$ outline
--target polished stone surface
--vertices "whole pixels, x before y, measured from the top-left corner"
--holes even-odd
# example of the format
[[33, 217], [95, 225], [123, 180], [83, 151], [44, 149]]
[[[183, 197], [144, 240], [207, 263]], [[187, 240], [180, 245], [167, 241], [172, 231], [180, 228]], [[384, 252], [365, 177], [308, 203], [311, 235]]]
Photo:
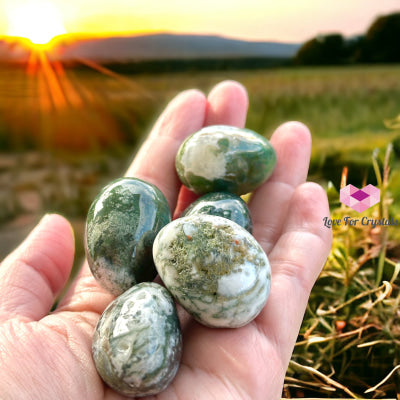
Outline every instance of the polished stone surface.
[[263, 250], [251, 234], [237, 224], [223, 217], [200, 214], [176, 219], [161, 230], [154, 241], [153, 254], [157, 270], [165, 285], [180, 304], [198, 321], [207, 326], [214, 327], [237, 327], [245, 325], [255, 318], [264, 306], [269, 294], [271, 282], [271, 272], [268, 259]]
[[139, 283], [127, 291], [111, 303], [103, 313], [94, 332], [92, 348], [95, 365], [102, 379], [113, 389], [127, 396], [145, 396], [157, 394], [165, 389], [174, 378], [179, 367], [182, 347], [182, 340], [178, 318], [174, 301], [169, 292], [163, 287], [155, 283]]
[[212, 192], [226, 191], [241, 195], [252, 191], [263, 183], [272, 173], [276, 164], [276, 153], [268, 140], [262, 136], [251, 130], [222, 125], [215, 125], [206, 127], [195, 133], [184, 141], [177, 152], [176, 161], [176, 170], [183, 184], [196, 193], [201, 194]]
[[182, 214], [181, 217], [199, 214], [205, 214], [223, 217], [231, 220], [237, 223], [251, 233], [252, 231], [252, 222], [249, 210], [246, 203], [238, 196], [227, 192], [215, 192], [204, 195], [191, 204]]
[[170, 210], [167, 201], [161, 191], [153, 185], [135, 178], [121, 178], [111, 183], [103, 189], [93, 202], [88, 213], [86, 227], [85, 246], [88, 263], [95, 278], [106, 289], [117, 296], [137, 283], [145, 281], [152, 281], [156, 275], [152, 254], [152, 247], [154, 239], [159, 230], [171, 220]]

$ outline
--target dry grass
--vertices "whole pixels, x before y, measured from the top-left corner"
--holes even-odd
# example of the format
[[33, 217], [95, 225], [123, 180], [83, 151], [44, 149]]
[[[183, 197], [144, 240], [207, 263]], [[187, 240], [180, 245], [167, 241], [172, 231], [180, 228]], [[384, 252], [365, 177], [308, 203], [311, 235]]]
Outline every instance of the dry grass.
[[[341, 219], [343, 224], [334, 227], [334, 238], [332, 250], [325, 266], [312, 292], [299, 336], [289, 368], [285, 385], [288, 396], [302, 394], [317, 394], [321, 397], [345, 397], [360, 398], [364, 397], [381, 398], [393, 397], [400, 392], [399, 380], [400, 356], [400, 288], [399, 284], [400, 260], [400, 247], [399, 243], [400, 215], [393, 212], [393, 198], [390, 191], [392, 182], [390, 170], [391, 146], [389, 146], [382, 162], [382, 168], [379, 168], [379, 155], [375, 153], [372, 161], [377, 175], [378, 185], [381, 191], [381, 202], [361, 215], [343, 205], [338, 205], [338, 192], [331, 188], [332, 219]], [[374, 226], [361, 224], [361, 216], [372, 220], [392, 219], [398, 221], [399, 226]], [[360, 220], [355, 226], [344, 225], [345, 216]], [[346, 175], [342, 179], [342, 184], [346, 186]]]

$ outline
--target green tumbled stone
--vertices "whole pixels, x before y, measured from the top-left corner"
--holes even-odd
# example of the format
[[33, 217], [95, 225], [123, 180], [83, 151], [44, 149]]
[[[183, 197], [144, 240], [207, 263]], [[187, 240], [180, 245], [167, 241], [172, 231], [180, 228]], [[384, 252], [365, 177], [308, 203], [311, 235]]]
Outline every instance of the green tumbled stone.
[[88, 262], [93, 275], [104, 288], [117, 296], [134, 285], [140, 282], [153, 280], [156, 275], [152, 254], [152, 247], [155, 236], [161, 228], [171, 221], [171, 215], [167, 201], [161, 191], [153, 185], [135, 178], [121, 178], [111, 183], [102, 190], [91, 205], [88, 213], [86, 225], [85, 246]]
[[169, 292], [163, 287], [155, 283], [145, 283], [136, 285], [114, 300], [106, 309], [100, 319], [94, 332], [92, 348], [94, 362], [101, 377], [111, 388], [126, 396], [138, 397], [158, 394], [165, 389], [173, 379], [178, 369], [181, 356], [182, 340], [179, 322], [174, 301]]
[[154, 241], [153, 254], [157, 270], [165, 285], [178, 302], [199, 322], [209, 327], [239, 327], [247, 324], [258, 315], [268, 298], [271, 282], [271, 273], [268, 258], [261, 247], [250, 233], [234, 222], [222, 217], [202, 214], [198, 214], [177, 219], [164, 227], [159, 233]]
[[214, 193], [209, 193], [201, 197], [191, 204], [183, 213], [181, 217], [199, 214], [205, 214], [223, 217], [231, 220], [237, 223], [251, 233], [252, 231], [252, 222], [249, 210], [246, 203], [238, 196], [227, 192], [218, 192]]
[[183, 184], [196, 193], [201, 194], [212, 192], [226, 191], [241, 195], [252, 191], [266, 180], [272, 173], [276, 164], [276, 153], [268, 140], [262, 136], [251, 130], [222, 125], [207, 126], [186, 139], [179, 148], [176, 158], [176, 170]]

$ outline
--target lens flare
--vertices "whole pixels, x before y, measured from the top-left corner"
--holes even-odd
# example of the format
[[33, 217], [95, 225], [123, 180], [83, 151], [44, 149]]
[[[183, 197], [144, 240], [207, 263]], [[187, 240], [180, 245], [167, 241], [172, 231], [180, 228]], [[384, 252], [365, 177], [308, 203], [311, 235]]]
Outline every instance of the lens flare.
[[8, 30], [8, 35], [20, 37], [28, 39], [34, 44], [39, 45], [46, 45], [55, 37], [66, 33], [66, 31], [59, 10], [49, 1], [39, 0], [17, 5], [9, 9], [7, 13], [9, 29]]

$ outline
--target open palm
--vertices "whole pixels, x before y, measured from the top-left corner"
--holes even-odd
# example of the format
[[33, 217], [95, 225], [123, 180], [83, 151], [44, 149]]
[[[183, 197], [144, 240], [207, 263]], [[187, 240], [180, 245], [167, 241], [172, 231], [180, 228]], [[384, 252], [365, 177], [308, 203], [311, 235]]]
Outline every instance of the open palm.
[[[213, 329], [202, 326], [190, 318], [183, 310], [179, 310], [183, 333], [183, 356], [178, 374], [170, 386], [156, 397], [160, 399], [279, 399], [286, 370], [300, 326], [310, 291], [330, 250], [331, 234], [321, 221], [329, 212], [325, 193], [318, 185], [306, 182], [311, 146], [311, 138], [307, 128], [298, 123], [286, 123], [278, 128], [270, 140], [278, 155], [277, 167], [271, 178], [253, 194], [250, 204], [254, 227], [253, 233], [268, 255], [272, 269], [272, 284], [270, 296], [265, 307], [257, 318], [245, 327], [234, 329]], [[0, 268], [0, 391], [2, 399], [117, 399], [124, 398], [105, 386], [97, 374], [91, 355], [92, 334], [100, 315], [113, 297], [98, 286], [85, 263], [78, 278], [57, 309], [49, 314], [50, 308], [69, 276], [74, 256], [74, 243], [72, 231], [68, 222], [58, 215], [47, 215], [19, 248], [4, 260]], [[172, 101], [160, 118], [126, 174], [140, 178], [159, 186], [176, 214], [191, 200], [190, 192], [181, 187], [174, 169], [175, 153], [185, 137], [206, 125], [219, 124], [244, 126], [248, 102], [246, 92], [242, 86], [234, 82], [223, 82], [215, 87], [207, 98], [197, 90], [184, 91]]]

